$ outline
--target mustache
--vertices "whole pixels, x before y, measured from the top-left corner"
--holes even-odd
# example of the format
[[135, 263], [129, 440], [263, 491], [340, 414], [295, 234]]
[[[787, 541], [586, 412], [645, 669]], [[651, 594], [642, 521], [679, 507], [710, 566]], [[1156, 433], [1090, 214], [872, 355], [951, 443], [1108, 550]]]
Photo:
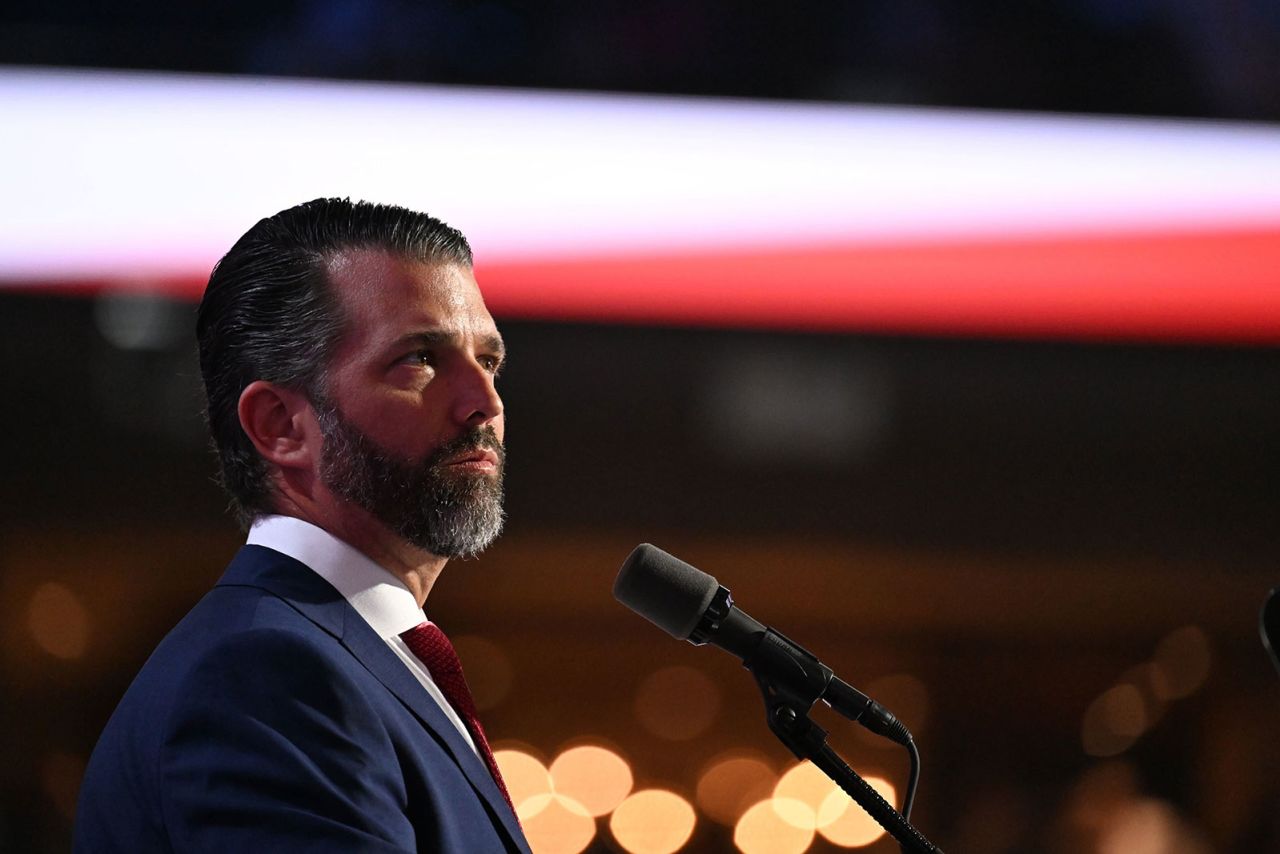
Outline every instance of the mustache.
[[492, 451], [497, 458], [499, 467], [505, 466], [506, 456], [504, 444], [497, 436], [493, 426], [485, 426], [472, 428], [438, 447], [430, 456], [428, 466], [433, 467], [438, 466], [444, 461], [465, 453], [480, 450]]

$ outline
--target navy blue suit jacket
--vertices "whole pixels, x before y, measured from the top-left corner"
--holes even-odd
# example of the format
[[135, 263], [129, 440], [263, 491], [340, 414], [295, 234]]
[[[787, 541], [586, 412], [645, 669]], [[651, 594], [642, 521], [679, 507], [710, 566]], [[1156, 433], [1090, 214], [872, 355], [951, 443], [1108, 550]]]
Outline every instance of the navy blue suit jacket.
[[244, 546], [218, 583], [159, 645], [121, 701], [94, 750], [82, 785], [76, 821], [75, 852], [488, 852], [529, 851], [517, 821], [485, 766], [402, 662], [331, 585], [299, 562], [264, 547]]

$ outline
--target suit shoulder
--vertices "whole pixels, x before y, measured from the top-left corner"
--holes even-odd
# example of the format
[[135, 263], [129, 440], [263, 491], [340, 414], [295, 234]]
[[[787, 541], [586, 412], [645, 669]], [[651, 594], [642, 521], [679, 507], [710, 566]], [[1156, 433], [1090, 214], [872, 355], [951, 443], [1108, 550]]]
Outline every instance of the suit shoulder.
[[334, 636], [302, 624], [295, 626], [250, 626], [210, 639], [192, 655], [176, 683], [179, 706], [190, 705], [192, 700], [246, 704], [256, 697], [269, 698], [281, 696], [339, 700], [349, 693], [352, 681], [363, 677], [366, 672]]

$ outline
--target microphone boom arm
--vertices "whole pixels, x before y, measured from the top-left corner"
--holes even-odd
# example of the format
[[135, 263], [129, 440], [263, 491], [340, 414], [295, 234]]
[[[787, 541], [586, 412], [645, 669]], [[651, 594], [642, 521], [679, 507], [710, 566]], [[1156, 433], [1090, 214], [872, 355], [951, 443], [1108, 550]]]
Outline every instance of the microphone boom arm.
[[[827, 743], [827, 732], [808, 717], [808, 713], [817, 699], [828, 693], [832, 681], [841, 686], [837, 699], [842, 705], [849, 699], [864, 711], [875, 702], [834, 677], [830, 669], [779, 633], [767, 628], [754, 657], [743, 663], [753, 674], [765, 701], [767, 726], [798, 759], [811, 761], [859, 805], [910, 854], [942, 854], [941, 850], [933, 844], [846, 763]], [[845, 716], [858, 722], [862, 713], [853, 715], [837, 708]], [[906, 731], [895, 719], [897, 726]]]
[[895, 741], [914, 748], [909, 731], [892, 714], [862, 692], [836, 677], [831, 669], [804, 648], [733, 607], [732, 597], [728, 589], [720, 585], [688, 641], [702, 646], [714, 635], [717, 644], [742, 658], [744, 667], [752, 673], [765, 699], [767, 726], [798, 759], [812, 761], [911, 854], [943, 854], [857, 773], [826, 743], [827, 732], [808, 717], [815, 702], [821, 699], [841, 715]]

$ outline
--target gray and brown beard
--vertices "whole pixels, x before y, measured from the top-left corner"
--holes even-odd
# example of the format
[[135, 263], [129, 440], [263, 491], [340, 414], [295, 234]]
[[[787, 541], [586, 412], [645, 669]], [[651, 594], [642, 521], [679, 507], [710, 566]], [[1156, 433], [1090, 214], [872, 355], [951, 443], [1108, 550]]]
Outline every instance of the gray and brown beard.
[[[474, 428], [438, 448], [419, 463], [384, 450], [329, 403], [315, 406], [324, 441], [321, 456], [320, 476], [327, 488], [362, 508], [408, 542], [442, 558], [474, 558], [496, 539], [503, 526], [503, 475], [506, 453], [492, 426]], [[495, 475], [448, 471], [442, 462], [477, 449], [492, 450], [498, 457]]]

